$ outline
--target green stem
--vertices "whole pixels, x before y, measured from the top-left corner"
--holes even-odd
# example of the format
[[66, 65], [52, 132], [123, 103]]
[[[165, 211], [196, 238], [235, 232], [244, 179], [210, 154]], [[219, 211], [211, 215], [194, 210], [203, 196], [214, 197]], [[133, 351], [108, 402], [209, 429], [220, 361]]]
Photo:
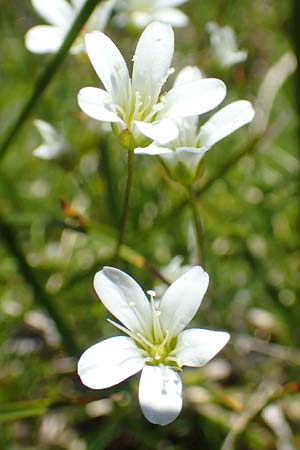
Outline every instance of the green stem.
[[120, 250], [123, 243], [124, 239], [127, 221], [129, 209], [130, 197], [133, 182], [134, 166], [134, 153], [132, 150], [128, 150], [128, 169], [124, 200], [123, 205], [120, 223], [118, 240], [117, 243], [113, 260], [115, 264], [119, 256]]
[[57, 309], [51, 297], [46, 292], [41, 285], [36, 275], [28, 263], [24, 254], [18, 243], [14, 232], [11, 226], [8, 226], [4, 220], [0, 216], [0, 236], [3, 243], [9, 252], [14, 258], [17, 264], [19, 271], [25, 280], [31, 287], [33, 291], [35, 302], [48, 313], [55, 323], [58, 331], [60, 334], [66, 350], [71, 356], [78, 356], [79, 350], [73, 336], [64, 320]]
[[0, 158], [4, 156], [7, 150], [14, 140], [24, 124], [25, 121], [42, 95], [65, 58], [71, 46], [85, 23], [98, 3], [98, 0], [86, 0], [79, 13], [73, 23], [60, 48], [56, 54], [51, 59], [37, 80], [33, 88], [31, 95], [21, 110], [10, 130], [9, 130], [0, 147]]
[[103, 177], [106, 183], [106, 190], [107, 206], [110, 212], [112, 222], [116, 227], [118, 223], [118, 204], [117, 199], [116, 184], [114, 179], [111, 161], [110, 155], [110, 151], [107, 144], [107, 141], [101, 141], [100, 145], [101, 161], [100, 168], [102, 177]]
[[203, 229], [200, 217], [197, 210], [196, 199], [194, 192], [193, 193], [192, 187], [188, 187], [187, 189], [189, 197], [189, 202], [191, 209], [192, 212], [195, 231], [196, 236], [197, 248], [198, 263], [202, 265], [204, 265], [205, 260], [204, 262], [203, 240], [204, 242], [203, 235]]

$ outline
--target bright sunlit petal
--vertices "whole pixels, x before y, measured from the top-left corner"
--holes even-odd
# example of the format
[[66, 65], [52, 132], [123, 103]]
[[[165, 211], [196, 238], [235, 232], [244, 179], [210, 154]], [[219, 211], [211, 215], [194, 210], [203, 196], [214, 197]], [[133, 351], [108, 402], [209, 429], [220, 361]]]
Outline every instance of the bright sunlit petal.
[[241, 100], [232, 103], [226, 106], [213, 115], [201, 128], [199, 135], [201, 144], [208, 148], [215, 144], [217, 142], [229, 135], [239, 128], [253, 120], [255, 112], [250, 102], [245, 100]]
[[107, 339], [92, 346], [83, 353], [78, 363], [78, 373], [83, 384], [93, 389], [103, 389], [113, 386], [117, 384], [138, 372], [143, 368], [144, 362], [141, 350], [138, 349], [130, 338], [123, 336], [118, 336]]
[[162, 86], [168, 74], [168, 70], [170, 67], [174, 51], [174, 33], [170, 25], [159, 23], [161, 22], [152, 22], [143, 32], [138, 42], [135, 53], [134, 58], [132, 81], [133, 90], [141, 93], [143, 98], [147, 99], [148, 97], [152, 99], [152, 104], [156, 103], [159, 94]]
[[185, 330], [178, 336], [177, 344], [178, 352], [176, 355], [182, 365], [196, 367], [200, 367], [206, 364], [218, 353], [219, 353], [229, 340], [230, 336], [227, 332], [219, 331], [214, 331], [203, 329], [191, 329]]
[[112, 110], [114, 106], [113, 101], [110, 95], [105, 91], [101, 89], [91, 87], [87, 87], [80, 90], [78, 94], [78, 103], [83, 112], [89, 116], [93, 118], [101, 121], [112, 122], [122, 122], [118, 115], [113, 112]]
[[175, 336], [179, 334], [193, 318], [199, 308], [204, 295], [208, 287], [209, 279], [208, 274], [199, 266], [195, 266], [175, 281], [167, 290], [160, 303], [161, 318], [161, 322], [165, 330], [169, 330], [170, 336]]
[[166, 425], [174, 421], [179, 414], [182, 408], [182, 384], [179, 374], [166, 367], [152, 366], [145, 366], [142, 372], [139, 387], [139, 402], [144, 416], [152, 423], [162, 425]]
[[226, 94], [226, 86], [220, 79], [206, 78], [189, 83], [185, 83], [175, 87], [168, 92], [163, 99], [163, 106], [164, 104], [163, 114], [170, 118], [176, 118], [185, 117], [202, 114], [209, 111], [217, 106], [224, 98]]
[[178, 136], [178, 128], [172, 120], [168, 119], [164, 119], [156, 122], [148, 123], [137, 121], [134, 122], [137, 127], [141, 133], [159, 143], [163, 145], [169, 142], [174, 139]]
[[119, 50], [109, 37], [101, 32], [95, 31], [87, 34], [85, 39], [87, 52], [90, 60], [98, 76], [107, 90], [111, 95], [114, 101], [124, 103], [126, 99], [128, 101], [129, 76], [127, 66], [123, 57]]
[[141, 288], [134, 279], [125, 273], [118, 269], [110, 267], [104, 267], [101, 271], [97, 272], [94, 278], [94, 287], [98, 296], [107, 309], [131, 331], [149, 334], [152, 324], [152, 314], [148, 299]]

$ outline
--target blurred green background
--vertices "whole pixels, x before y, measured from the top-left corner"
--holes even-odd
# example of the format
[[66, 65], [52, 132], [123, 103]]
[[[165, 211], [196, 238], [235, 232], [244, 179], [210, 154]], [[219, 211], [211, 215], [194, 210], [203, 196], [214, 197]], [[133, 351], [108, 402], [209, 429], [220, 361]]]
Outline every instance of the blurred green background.
[[[293, 52], [295, 13], [292, 2], [279, 0], [191, 0], [181, 7], [191, 20], [188, 27], [175, 30], [176, 48], [173, 65], [177, 71], [188, 64], [198, 65], [209, 76], [221, 78], [227, 85], [228, 93], [224, 103], [243, 98], [252, 101], [256, 108], [264, 108], [263, 100], [273, 104], [268, 125], [263, 131], [259, 121], [238, 131], [215, 146], [205, 157], [205, 172], [197, 184], [197, 205], [204, 229], [205, 268], [210, 275], [210, 288], [193, 323], [201, 327], [230, 331], [232, 338], [225, 350], [204, 368], [184, 371], [184, 408], [178, 419], [167, 427], [154, 426], [146, 422], [139, 409], [137, 397], [138, 376], [105, 391], [92, 391], [82, 386], [76, 372], [77, 355], [94, 343], [116, 332], [106, 321], [108, 315], [92, 290], [94, 272], [111, 262], [126, 179], [126, 153], [119, 145], [116, 138], [97, 122], [84, 116], [77, 105], [77, 93], [81, 87], [99, 84], [86, 56], [67, 56], [10, 147], [1, 155], [0, 178], [0, 449], [52, 449], [89, 450], [138, 449], [177, 450], [181, 449], [224, 450], [296, 450], [300, 448], [300, 398], [299, 207], [299, 116], [297, 110], [297, 71], [290, 76], [283, 76], [287, 64], [280, 63], [260, 92], [261, 84], [272, 67], [288, 52]], [[194, 231], [184, 189], [170, 180], [156, 157], [136, 157], [134, 186], [124, 248], [117, 266], [131, 274], [147, 291], [161, 283], [149, 269], [149, 264], [161, 272], [179, 254], [183, 264], [196, 264]], [[2, 0], [0, 4], [1, 25], [1, 140], [6, 135], [29, 96], [37, 78], [52, 56], [30, 54], [24, 46], [24, 35], [29, 28], [42, 22], [32, 8], [30, 1]], [[205, 26], [210, 21], [232, 26], [237, 34], [239, 46], [248, 50], [248, 60], [229, 69], [220, 69], [213, 56]], [[72, 148], [69, 161], [44, 161], [33, 156], [32, 152], [42, 141], [31, 121], [38, 118], [49, 122], [65, 135]], [[110, 22], [105, 30], [130, 62], [140, 32], [117, 28]], [[277, 83], [282, 85], [274, 97], [267, 90]], [[62, 339], [55, 326], [64, 330]]]

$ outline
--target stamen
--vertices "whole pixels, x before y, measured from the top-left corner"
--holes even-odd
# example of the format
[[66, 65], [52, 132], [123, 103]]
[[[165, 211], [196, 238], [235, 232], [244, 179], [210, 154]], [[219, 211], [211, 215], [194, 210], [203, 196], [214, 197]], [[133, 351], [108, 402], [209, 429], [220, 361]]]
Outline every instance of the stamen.
[[149, 112], [148, 115], [146, 113], [149, 108], [151, 113], [152, 105], [152, 98], [149, 94], [145, 100], [144, 98], [144, 102], [142, 102], [140, 106], [142, 106], [141, 110], [139, 111], [139, 115], [145, 120], [144, 116], [148, 117], [149, 116]]
[[[169, 338], [170, 332], [169, 334], [169, 330], [166, 330], [166, 334], [164, 339], [160, 345], [160, 347], [166, 346], [165, 345], [167, 342]], [[160, 314], [160, 311], [159, 312]]]
[[153, 344], [146, 338], [140, 333], [137, 333], [137, 336], [143, 343], [144, 346], [145, 344], [153, 350], [156, 350], [156, 346]]
[[[159, 364], [159, 366], [163, 374], [163, 379], [164, 383], [167, 383], [168, 382], [168, 378], [167, 373], [166, 366], [162, 364]], [[164, 390], [166, 389], [164, 388], [163, 388]]]
[[126, 115], [125, 111], [119, 104], [115, 104], [116, 111], [119, 116], [124, 120], [125, 123], [126, 121]]
[[177, 366], [180, 367], [183, 365], [179, 363], [177, 359], [177, 358], [169, 356], [167, 356], [165, 360], [166, 361], [168, 361], [176, 363]]
[[148, 290], [146, 293], [151, 297], [156, 297], [156, 292], [153, 290]]
[[152, 295], [150, 297], [150, 301], [151, 305], [153, 322], [153, 327], [154, 341], [156, 342], [165, 341], [164, 335], [159, 318], [159, 317], [161, 313], [156, 309], [154, 299]]
[[139, 337], [140, 333], [139, 333], [136, 335], [125, 327], [110, 319], [107, 319], [107, 321], [113, 325], [115, 327], [120, 330], [127, 335], [133, 340], [136, 342], [138, 342], [143, 348], [144, 343], [143, 342]]
[[165, 84], [169, 76], [175, 72], [175, 69], [172, 67], [170, 67], [167, 71], [165, 76], [160, 79], [160, 82], [164, 84], [164, 82]]

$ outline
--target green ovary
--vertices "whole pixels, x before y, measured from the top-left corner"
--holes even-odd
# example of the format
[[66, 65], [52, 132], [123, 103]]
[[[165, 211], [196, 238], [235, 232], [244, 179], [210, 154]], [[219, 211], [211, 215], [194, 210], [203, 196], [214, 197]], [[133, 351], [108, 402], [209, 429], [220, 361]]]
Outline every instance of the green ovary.
[[180, 370], [181, 369], [180, 365], [174, 356], [174, 350], [176, 346], [177, 340], [176, 338], [173, 338], [171, 342], [165, 342], [165, 338], [161, 343], [157, 344], [152, 343], [148, 342], [143, 344], [143, 349], [145, 352], [145, 360], [148, 365], [155, 366], [163, 365], [171, 367], [176, 370]]

